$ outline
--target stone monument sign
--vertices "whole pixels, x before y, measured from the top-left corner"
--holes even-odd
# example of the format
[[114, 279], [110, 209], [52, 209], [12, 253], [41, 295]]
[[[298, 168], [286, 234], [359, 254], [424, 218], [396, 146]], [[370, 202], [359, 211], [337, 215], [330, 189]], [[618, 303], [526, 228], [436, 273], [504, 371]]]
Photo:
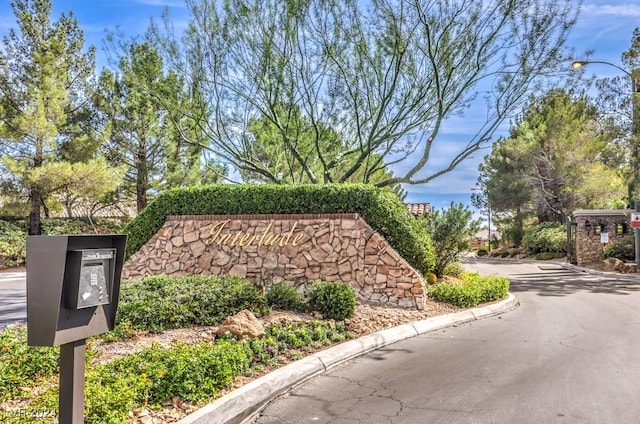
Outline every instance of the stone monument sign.
[[299, 214], [289, 215], [265, 214], [261, 215], [184, 215], [167, 217], [164, 225], [137, 253], [133, 254], [124, 267], [123, 278], [134, 278], [162, 274], [178, 276], [195, 274], [214, 275], [230, 275], [242, 277], [264, 287], [283, 282], [299, 288], [318, 280], [346, 282], [356, 289], [360, 299], [367, 302], [388, 304], [405, 308], [423, 309], [425, 301], [425, 283], [419, 272], [412, 267], [376, 232], [357, 214]]

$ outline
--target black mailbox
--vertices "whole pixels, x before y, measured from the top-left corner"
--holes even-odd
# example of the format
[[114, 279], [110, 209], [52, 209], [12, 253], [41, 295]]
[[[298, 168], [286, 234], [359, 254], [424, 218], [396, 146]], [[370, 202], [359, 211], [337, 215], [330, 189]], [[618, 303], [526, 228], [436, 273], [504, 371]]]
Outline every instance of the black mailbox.
[[119, 295], [120, 277], [123, 263], [126, 240], [126, 235], [63, 235], [59, 236], [27, 236], [27, 306], [28, 340], [29, 345], [42, 346], [55, 346], [80, 340], [112, 330], [114, 325]]

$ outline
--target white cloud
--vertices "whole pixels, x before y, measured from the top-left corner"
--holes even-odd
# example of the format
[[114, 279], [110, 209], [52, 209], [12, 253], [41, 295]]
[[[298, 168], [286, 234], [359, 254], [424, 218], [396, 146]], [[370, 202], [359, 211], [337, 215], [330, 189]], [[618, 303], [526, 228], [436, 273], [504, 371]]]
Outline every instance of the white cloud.
[[603, 16], [621, 16], [625, 18], [640, 17], [640, 5], [636, 3], [618, 4], [598, 4], [591, 3], [587, 4], [584, 4], [581, 11], [584, 15]]

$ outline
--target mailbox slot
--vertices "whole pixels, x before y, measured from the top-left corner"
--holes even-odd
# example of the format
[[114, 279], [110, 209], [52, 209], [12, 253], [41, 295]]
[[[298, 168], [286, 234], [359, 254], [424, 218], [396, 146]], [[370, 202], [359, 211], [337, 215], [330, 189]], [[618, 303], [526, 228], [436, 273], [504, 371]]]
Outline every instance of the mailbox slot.
[[67, 251], [67, 266], [64, 283], [65, 303], [66, 308], [75, 310], [94, 307], [109, 304], [112, 292], [116, 249], [84, 249]]

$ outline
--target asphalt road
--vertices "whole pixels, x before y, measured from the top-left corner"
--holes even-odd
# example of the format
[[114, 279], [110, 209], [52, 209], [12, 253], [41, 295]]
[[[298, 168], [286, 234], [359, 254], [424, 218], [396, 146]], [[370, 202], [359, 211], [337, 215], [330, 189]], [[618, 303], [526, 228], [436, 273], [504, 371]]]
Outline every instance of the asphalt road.
[[640, 423], [640, 283], [590, 275], [562, 269], [558, 266], [494, 261], [469, 262], [467, 266], [483, 274], [507, 275], [512, 281], [511, 290], [520, 301], [520, 308], [501, 316], [474, 322], [405, 340], [368, 354], [311, 379], [270, 403], [252, 422], [264, 424], [291, 424], [314, 423], [348, 424], [503, 423], [507, 424], [548, 423]]
[[7, 325], [18, 322], [25, 323], [27, 318], [26, 309], [26, 276], [24, 272], [19, 273], [0, 273], [0, 330], [4, 329]]

